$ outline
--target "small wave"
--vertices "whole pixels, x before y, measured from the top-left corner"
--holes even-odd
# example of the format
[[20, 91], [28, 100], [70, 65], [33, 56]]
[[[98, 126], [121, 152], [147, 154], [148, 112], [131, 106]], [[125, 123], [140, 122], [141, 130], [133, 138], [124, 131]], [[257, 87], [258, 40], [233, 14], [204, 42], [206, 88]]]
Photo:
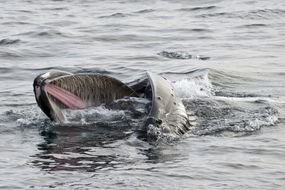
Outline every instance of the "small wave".
[[215, 96], [228, 97], [238, 97], [242, 98], [251, 97], [271, 97], [272, 95], [270, 92], [265, 90], [256, 92], [257, 87], [263, 86], [261, 85], [265, 81], [261, 78], [253, 78], [252, 76], [243, 74], [238, 72], [225, 72], [219, 71], [212, 69], [210, 69], [209, 76], [209, 78], [212, 82]]
[[46, 22], [45, 24], [50, 26], [63, 27], [71, 26], [79, 23], [75, 21], [64, 20], [60, 20], [62, 21], [56, 21]]
[[185, 12], [193, 11], [208, 10], [216, 9], [218, 7], [216, 6], [206, 6], [204, 7], [200, 7], [186, 8], [182, 8], [178, 10], [181, 11], [187, 11]]
[[62, 33], [56, 30], [48, 30], [50, 31], [45, 31], [37, 33], [35, 33], [36, 36], [43, 37], [47, 37], [51, 38], [58, 37], [62, 37], [66, 36]]
[[8, 26], [13, 25], [35, 25], [35, 24], [30, 22], [24, 21], [11, 21], [7, 22], [2, 22], [1, 25], [10, 25]]
[[258, 10], [254, 10], [246, 12], [246, 11], [227, 12], [208, 13], [202, 14], [197, 16], [197, 17], [208, 18], [216, 17], [231, 18], [235, 18], [255, 20], [274, 19], [283, 18], [285, 15], [285, 10], [277, 9], [260, 9]]
[[27, 13], [35, 13], [31, 10], [27, 10], [23, 9], [24, 10], [17, 10], [18, 12]]
[[69, 72], [76, 73], [92, 73], [90, 74], [98, 73], [106, 75], [109, 75], [116, 74], [111, 71], [107, 70], [103, 68], [97, 68], [91, 67], [93, 68], [87, 68], [77, 67], [75, 68], [71, 67]]
[[116, 13], [109, 15], [101, 16], [98, 18], [123, 18], [129, 16], [131, 16], [131, 14], [121, 13]]
[[[176, 29], [171, 28], [165, 29], [165, 31], [170, 32], [181, 32], [186, 34], [193, 33], [206, 33], [213, 32], [213, 30], [208, 28], [187, 28], [183, 27], [181, 28], [174, 28]], [[211, 37], [207, 37], [203, 36], [204, 37], [197, 37], [200, 38], [209, 38]]]
[[252, 24], [249, 24], [238, 26], [238, 28], [253, 28], [253, 29], [261, 27], [267, 27], [268, 25], [260, 23], [256, 23]]
[[[68, 67], [67, 66], [61, 67], [63, 66], [60, 66], [56, 67], [43, 67], [35, 68], [37, 67], [29, 68], [18, 67], [17, 70], [25, 70], [35, 72], [33, 71], [40, 72], [46, 72], [50, 70], [64, 70], [68, 72], [75, 73], [97, 73], [110, 75], [114, 74], [113, 72], [106, 70], [103, 68], [92, 67], [92, 68], [73, 67], [72, 66]], [[1, 68], [0, 66], [0, 72], [2, 68]], [[3, 68], [3, 69], [7, 69], [5, 68]]]
[[34, 37], [47, 38], [54, 38], [65, 37], [69, 37], [69, 36], [57, 30], [47, 30], [43, 31], [31, 31], [17, 34], [17, 35], [26, 36]]
[[192, 59], [207, 60], [211, 58], [209, 57], [198, 55], [192, 55], [187, 52], [181, 51], [175, 52], [167, 51], [163, 51], [157, 54], [167, 58], [174, 59]]
[[214, 69], [210, 69], [209, 76], [209, 77], [213, 82], [214, 85], [220, 87], [226, 87], [233, 88], [231, 87], [236, 86], [239, 84], [245, 85], [246, 83], [251, 82], [261, 82], [257, 80], [249, 77], [245, 77], [244, 75], [240, 75], [239, 73], [230, 72], [232, 73], [220, 71]]
[[41, 8], [41, 10], [46, 11], [44, 10], [51, 11], [65, 11], [70, 9], [67, 7], [53, 7], [51, 8]]
[[157, 39], [158, 38], [154, 36], [150, 36], [142, 35], [133, 34], [115, 35], [112, 34], [108, 35], [100, 35], [93, 38], [92, 39], [97, 41], [108, 42], [126, 42], [145, 41], [152, 41]]
[[279, 9], [257, 9], [259, 10], [254, 10], [247, 13], [249, 14], [245, 15], [245, 18], [256, 19], [265, 19], [280, 18], [284, 18], [285, 14], [285, 10]]
[[5, 49], [0, 48], [0, 57], [2, 58], [9, 59], [13, 59], [27, 57], [31, 58], [32, 57], [50, 57], [54, 56], [54, 55], [47, 51], [45, 51], [41, 49], [37, 48], [33, 49], [20, 49], [14, 50], [16, 49], [11, 49], [5, 48]]
[[195, 29], [191, 29], [191, 31], [196, 32], [211, 32], [211, 30], [210, 29], [200, 28], [193, 28]]
[[205, 18], [218, 17], [227, 17], [232, 18], [230, 17], [234, 17], [236, 16], [232, 13], [223, 12], [219, 12], [217, 13], [207, 13], [196, 16], [199, 17]]
[[133, 13], [142, 14], [153, 12], [156, 10], [152, 9], [142, 9], [144, 10], [140, 10]]
[[21, 42], [21, 40], [17, 39], [4, 39], [0, 40], [0, 46], [12, 45], [17, 44]]
[[23, 57], [22, 53], [19, 51], [8, 49], [1, 49], [0, 47], [0, 57], [3, 58], [9, 58], [7, 59], [12, 58], [18, 58]]
[[[12, 73], [13, 69], [14, 68], [9, 67], [11, 68], [7, 67], [0, 67], [0, 72], [1, 74]], [[3, 91], [0, 92], [1, 93], [3, 93]]]

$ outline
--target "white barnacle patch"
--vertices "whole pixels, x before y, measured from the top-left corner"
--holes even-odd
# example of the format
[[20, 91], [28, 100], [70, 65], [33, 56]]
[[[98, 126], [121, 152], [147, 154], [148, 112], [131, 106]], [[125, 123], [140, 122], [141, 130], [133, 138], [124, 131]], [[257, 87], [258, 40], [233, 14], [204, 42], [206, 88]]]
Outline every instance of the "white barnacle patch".
[[41, 76], [43, 79], [46, 79], [50, 77], [50, 72], [48, 72], [44, 74]]

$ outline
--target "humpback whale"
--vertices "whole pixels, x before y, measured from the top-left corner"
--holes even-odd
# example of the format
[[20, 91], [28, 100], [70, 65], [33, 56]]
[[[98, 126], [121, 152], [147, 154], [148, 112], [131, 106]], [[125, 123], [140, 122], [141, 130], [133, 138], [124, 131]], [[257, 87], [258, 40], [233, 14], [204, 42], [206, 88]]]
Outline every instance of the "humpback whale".
[[165, 133], [172, 133], [177, 135], [181, 135], [188, 131], [191, 126], [184, 106], [180, 98], [176, 95], [170, 82], [165, 78], [159, 75], [153, 73], [147, 72], [146, 80], [133, 85], [129, 86], [119, 80], [109, 76], [100, 74], [69, 73], [64, 71], [53, 70], [46, 73], [41, 74], [34, 79], [33, 85], [36, 102], [41, 109], [50, 119], [63, 124], [65, 123], [65, 117], [62, 110], [66, 108], [73, 109], [82, 109], [103, 104], [109, 104], [118, 99], [125, 97], [142, 97], [151, 100], [151, 105], [148, 111], [148, 114], [141, 128], [144, 132], [151, 128], [156, 128]]

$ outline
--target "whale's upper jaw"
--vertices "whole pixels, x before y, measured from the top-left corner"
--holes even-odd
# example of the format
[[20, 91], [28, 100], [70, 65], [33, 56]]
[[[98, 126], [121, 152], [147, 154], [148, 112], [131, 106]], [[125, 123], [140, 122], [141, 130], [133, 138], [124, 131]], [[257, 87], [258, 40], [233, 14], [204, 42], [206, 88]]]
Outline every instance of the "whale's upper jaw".
[[41, 75], [45, 75], [44, 74], [40, 74], [34, 79], [33, 86], [35, 98], [38, 105], [47, 116], [53, 120], [53, 118], [50, 111], [50, 106], [47, 100], [46, 94], [45, 94], [43, 90], [44, 82], [45, 78]]
[[[58, 115], [63, 115], [60, 113], [55, 113], [56, 111], [53, 105], [51, 104], [53, 104], [50, 99], [45, 89], [45, 85], [49, 83], [51, 81], [56, 79], [56, 78], [68, 75], [72, 75], [72, 73], [65, 72], [65, 71], [52, 70], [50, 71], [39, 75], [34, 79], [33, 86], [34, 92], [36, 101], [38, 105], [47, 116], [52, 120], [59, 120]], [[60, 118], [61, 121], [64, 118]]]

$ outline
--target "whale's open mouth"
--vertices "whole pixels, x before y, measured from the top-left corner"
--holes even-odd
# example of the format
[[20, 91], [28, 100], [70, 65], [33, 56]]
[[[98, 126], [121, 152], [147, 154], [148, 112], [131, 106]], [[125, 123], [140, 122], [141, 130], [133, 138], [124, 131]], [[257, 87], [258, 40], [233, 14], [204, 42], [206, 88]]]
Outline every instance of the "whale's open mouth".
[[83, 99], [69, 91], [66, 90], [60, 87], [53, 84], [47, 84], [46, 86], [45, 84], [44, 90], [55, 99], [61, 103], [67, 108], [72, 109], [83, 109], [87, 107], [87, 104]]
[[138, 97], [137, 93], [132, 89], [120, 81], [111, 77], [103, 75], [97, 74], [73, 74], [58, 72], [48, 73], [40, 75], [34, 80], [34, 91], [37, 102], [40, 107], [46, 115], [52, 119], [60, 122], [61, 123], [65, 123], [65, 117], [63, 113], [64, 109], [84, 109], [90, 107], [94, 107], [102, 105], [107, 105], [113, 102], [114, 100], [122, 98], [126, 96], [131, 96]]

